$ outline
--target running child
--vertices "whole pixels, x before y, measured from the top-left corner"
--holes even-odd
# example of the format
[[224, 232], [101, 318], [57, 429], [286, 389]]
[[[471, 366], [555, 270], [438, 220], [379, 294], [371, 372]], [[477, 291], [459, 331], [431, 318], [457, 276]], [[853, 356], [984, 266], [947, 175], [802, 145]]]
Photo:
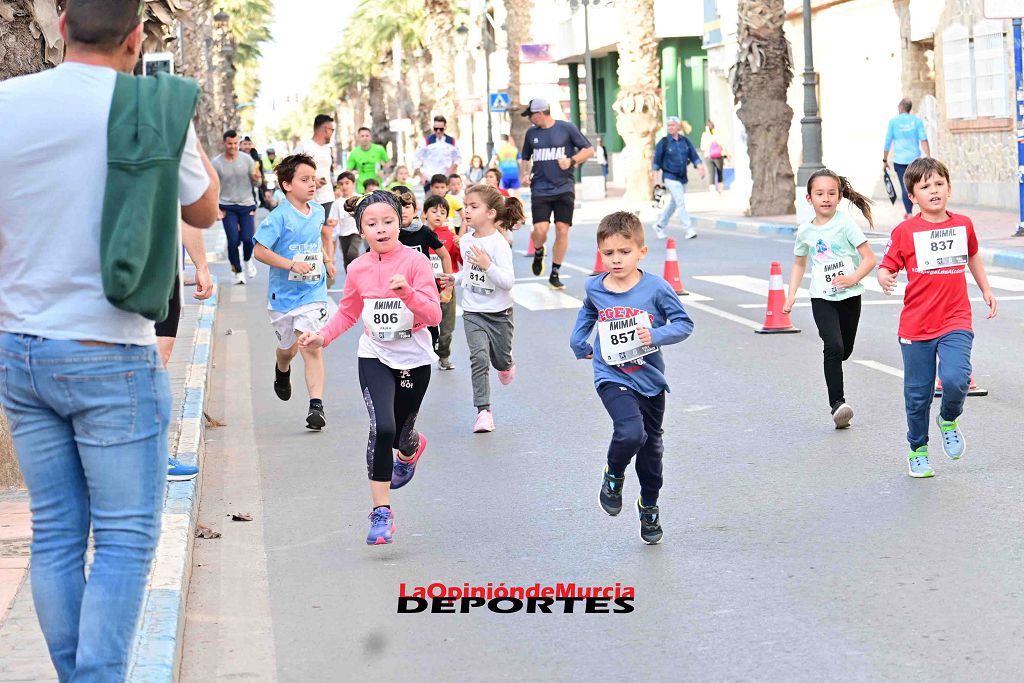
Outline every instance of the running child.
[[497, 189], [502, 195], [504, 197], [510, 196], [508, 191], [501, 187], [502, 175], [501, 171], [498, 169], [488, 169], [485, 173], [483, 183]]
[[[338, 200], [332, 204], [328, 222], [333, 231], [333, 236], [341, 253], [343, 260], [343, 266], [346, 272], [350, 264], [359, 256], [363, 240], [358, 231], [353, 218], [344, 208], [345, 201], [355, 195], [356, 181], [355, 175], [348, 170], [338, 175], [337, 184]], [[329, 262], [334, 263], [334, 249], [335, 243], [333, 240], [328, 254]]]
[[292, 392], [290, 380], [291, 362], [298, 353], [302, 355], [309, 401], [306, 428], [318, 431], [326, 426], [323, 402], [324, 364], [320, 349], [299, 347], [298, 337], [304, 333], [317, 333], [328, 320], [325, 273], [333, 278], [336, 272], [333, 262], [325, 258], [328, 246], [323, 243], [321, 228], [325, 222], [323, 207], [313, 200], [317, 190], [316, 166], [312, 157], [302, 154], [285, 157], [277, 166], [277, 179], [286, 197], [261, 223], [253, 238], [255, 259], [270, 266], [268, 301], [269, 314], [279, 344], [276, 353], [274, 392], [282, 401], [289, 401]]
[[447, 193], [457, 199], [464, 204], [465, 202], [463, 192], [464, 186], [462, 177], [456, 173], [448, 175], [448, 188]]
[[875, 255], [863, 232], [847, 214], [838, 210], [840, 199], [847, 199], [862, 212], [872, 227], [871, 200], [854, 190], [847, 179], [826, 168], [813, 173], [807, 183], [807, 200], [814, 209], [816, 217], [798, 227], [794, 250], [795, 260], [791, 273], [788, 296], [783, 309], [788, 314], [794, 306], [810, 256], [812, 271], [810, 295], [813, 317], [824, 346], [824, 370], [831, 416], [836, 429], [848, 429], [854, 413], [852, 408], [846, 403], [842, 363], [852, 355], [861, 311], [861, 296], [864, 290], [861, 280], [871, 272], [876, 263]]
[[378, 181], [372, 178], [368, 178], [363, 182], [364, 190], [364, 194], [366, 194], [380, 189], [380, 185]]
[[322, 330], [305, 332], [298, 342], [302, 348], [315, 349], [326, 347], [361, 319], [364, 329], [358, 344], [358, 373], [361, 390], [371, 420], [366, 456], [373, 508], [367, 545], [387, 544], [392, 541], [395, 527], [389, 492], [410, 482], [428, 441], [415, 428], [415, 421], [430, 380], [431, 364], [436, 360], [427, 326], [439, 324], [441, 317], [438, 294], [429, 262], [422, 255], [400, 243], [401, 205], [392, 192], [379, 191], [346, 201], [371, 249], [351, 263], [338, 310]]
[[[661, 346], [682, 342], [692, 334], [693, 324], [670, 285], [661, 278], [638, 269], [639, 262], [647, 255], [643, 226], [634, 213], [619, 211], [605, 216], [598, 226], [597, 241], [602, 261], [608, 272], [589, 279], [586, 285], [586, 295], [571, 337], [571, 348], [578, 359], [593, 359], [594, 381], [597, 392], [613, 422], [613, 433], [598, 500], [606, 513], [615, 517], [621, 510], [625, 471], [633, 457], [641, 491], [636, 504], [640, 520], [640, 537], [646, 544], [658, 544], [663, 536], [657, 499], [662, 486], [663, 428], [667, 383]], [[598, 329], [595, 344], [589, 341], [595, 325]]]
[[461, 228], [464, 222], [464, 206], [462, 201], [458, 198], [448, 193], [448, 177], [442, 174], [437, 174], [431, 177], [430, 192], [431, 195], [443, 196], [449, 204], [449, 213], [448, 224], [452, 231], [457, 234], [461, 232]]
[[936, 419], [943, 441], [943, 450], [950, 459], [957, 460], [965, 453], [965, 440], [957, 420], [962, 413], [971, 375], [972, 317], [964, 268], [969, 268], [989, 308], [988, 319], [996, 316], [997, 308], [978, 249], [978, 243], [972, 222], [968, 217], [947, 211], [951, 190], [949, 171], [943, 162], [925, 156], [911, 163], [904, 175], [907, 192], [920, 213], [904, 221], [893, 230], [877, 275], [878, 281], [887, 295], [893, 293], [900, 270], [906, 270], [908, 279], [898, 333], [904, 365], [904, 396], [908, 427], [907, 437], [910, 447], [908, 465], [910, 477], [918, 478], [935, 476], [929, 461], [929, 420], [936, 375], [936, 363], [943, 389], [940, 407]]
[[515, 366], [512, 355], [513, 326], [513, 302], [511, 291], [515, 281], [511, 248], [499, 229], [514, 230], [525, 218], [522, 203], [516, 198], [505, 199], [495, 188], [478, 184], [469, 188], [466, 195], [466, 220], [472, 232], [460, 236], [459, 247], [468, 266], [453, 276], [446, 276], [447, 281], [460, 283], [464, 290], [462, 294], [463, 321], [470, 353], [474, 405], [478, 411], [473, 430], [477, 433], [494, 432], [495, 426], [491, 407], [488, 375], [491, 365], [498, 371], [499, 381], [506, 386], [515, 378]]
[[[459, 247], [459, 236], [452, 232], [447, 223], [449, 205], [445, 198], [432, 194], [424, 203], [423, 216], [426, 224], [444, 244], [451, 257], [452, 272], [457, 274], [462, 264], [462, 256]], [[456, 320], [457, 304], [454, 288], [446, 288], [442, 293], [441, 305], [442, 319], [438, 329], [438, 337], [435, 349], [439, 357], [438, 369], [444, 371], [454, 369], [454, 364], [450, 362], [451, 343]], [[449, 292], [447, 301], [444, 292]]]
[[410, 173], [408, 167], [404, 165], [400, 165], [395, 168], [394, 176], [388, 184], [386, 189], [390, 190], [397, 186], [409, 186]]

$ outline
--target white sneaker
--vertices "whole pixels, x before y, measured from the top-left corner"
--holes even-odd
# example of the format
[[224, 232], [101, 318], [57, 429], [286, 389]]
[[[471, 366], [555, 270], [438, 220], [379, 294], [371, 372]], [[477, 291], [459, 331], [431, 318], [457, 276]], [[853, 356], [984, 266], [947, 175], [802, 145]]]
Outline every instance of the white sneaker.
[[246, 284], [246, 276], [244, 271], [235, 274], [235, 284]]
[[685, 239], [692, 239], [697, 237], [697, 232], [692, 228], [691, 228], [686, 231], [685, 235]]
[[251, 261], [246, 262], [246, 271], [247, 277], [251, 279], [255, 279], [258, 275], [258, 271], [255, 265], [254, 261], [250, 260]]
[[656, 224], [653, 229], [654, 229], [655, 234], [658, 239], [667, 239], [667, 234], [662, 227]]

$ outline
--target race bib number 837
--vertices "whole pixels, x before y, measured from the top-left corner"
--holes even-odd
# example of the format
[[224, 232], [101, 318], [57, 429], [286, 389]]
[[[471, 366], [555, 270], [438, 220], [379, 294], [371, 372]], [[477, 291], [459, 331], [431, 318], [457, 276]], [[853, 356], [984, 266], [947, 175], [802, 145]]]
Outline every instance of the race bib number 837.
[[924, 271], [966, 265], [968, 258], [967, 235], [966, 225], [954, 227], [919, 231], [913, 234], [915, 251], [918, 269]]

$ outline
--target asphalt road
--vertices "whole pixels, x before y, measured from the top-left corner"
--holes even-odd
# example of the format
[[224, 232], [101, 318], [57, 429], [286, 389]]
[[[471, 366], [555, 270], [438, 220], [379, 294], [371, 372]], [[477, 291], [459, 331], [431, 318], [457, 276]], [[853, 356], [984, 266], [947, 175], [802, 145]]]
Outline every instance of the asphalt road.
[[[265, 311], [266, 274], [245, 286], [222, 288], [211, 412], [228, 426], [211, 431], [200, 519], [225, 533], [223, 539], [197, 542], [182, 680], [569, 680], [638, 677], [678, 680], [1014, 680], [1024, 668], [1024, 620], [1022, 423], [1024, 300], [1024, 273], [1000, 272], [1000, 317], [985, 321], [983, 303], [975, 304], [975, 379], [992, 393], [970, 400], [962, 422], [969, 450], [959, 463], [933, 454], [934, 480], [908, 478], [897, 328], [900, 307], [868, 292], [855, 353], [846, 367], [847, 396], [856, 413], [852, 430], [832, 430], [820, 363], [821, 347], [807, 306], [793, 313], [801, 335], [760, 336], [751, 331], [763, 318], [764, 296], [743, 290], [764, 286], [772, 259], [791, 264], [789, 239], [708, 232], [679, 244], [684, 283], [698, 295], [683, 300], [697, 326], [691, 339], [665, 352], [671, 391], [666, 418], [665, 484], [660, 500], [665, 537], [660, 547], [641, 544], [634, 511], [610, 519], [598, 507], [597, 495], [611, 423], [593, 389], [589, 363], [574, 360], [567, 343], [578, 306], [530, 277], [528, 259], [517, 256], [516, 382], [504, 388], [491, 376], [497, 432], [474, 436], [468, 360], [461, 320], [455, 334], [454, 372], [434, 373], [418, 425], [431, 441], [413, 482], [392, 497], [398, 528], [393, 546], [366, 547], [369, 501], [364, 458], [367, 421], [356, 378], [354, 329], [327, 351], [326, 432], [304, 430], [305, 399], [299, 383], [291, 403], [281, 403], [271, 391], [274, 339]], [[634, 612], [627, 614], [498, 614], [475, 608], [467, 614], [397, 614], [399, 584], [426, 585], [438, 581], [454, 584], [554, 585], [559, 582], [635, 586]], [[574, 226], [565, 294], [579, 301], [594, 254], [594, 221]], [[645, 266], [660, 275], [665, 245], [654, 242]], [[254, 523], [232, 523], [224, 515], [235, 510], [254, 512]], [[626, 479], [626, 501], [639, 490], [632, 471]]]

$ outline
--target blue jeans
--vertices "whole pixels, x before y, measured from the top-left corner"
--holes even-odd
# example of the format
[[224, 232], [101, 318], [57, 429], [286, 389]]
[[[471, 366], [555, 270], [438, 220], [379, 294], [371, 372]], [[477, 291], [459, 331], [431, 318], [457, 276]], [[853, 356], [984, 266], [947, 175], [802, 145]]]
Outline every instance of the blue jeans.
[[664, 179], [663, 183], [670, 194], [670, 200], [666, 206], [658, 221], [658, 225], [663, 228], [667, 227], [671, 218], [673, 212], [678, 208], [679, 218], [683, 228], [687, 230], [691, 229], [691, 219], [686, 209], [685, 202], [685, 184], [678, 180]]
[[905, 214], [912, 214], [913, 210], [913, 204], [908, 194], [904, 181], [904, 175], [909, 165], [910, 164], [904, 164], [892, 163], [898, 179], [898, 183], [900, 188], [901, 197], [905, 210]]
[[[161, 506], [166, 486], [167, 438], [171, 399], [167, 376], [154, 346], [97, 346], [0, 332], [0, 401], [10, 424], [18, 459], [29, 491], [32, 517], [31, 582], [36, 612], [60, 681], [120, 681], [124, 678], [153, 554], [160, 536]], [[91, 527], [96, 552], [87, 580], [85, 574], [85, 558]]]
[[241, 244], [243, 252], [243, 259], [247, 263], [251, 260], [254, 248], [255, 218], [253, 214], [256, 209], [256, 204], [246, 206], [234, 205], [220, 205], [219, 207], [225, 214], [222, 223], [228, 243], [227, 249], [229, 261], [232, 267], [233, 272], [242, 272], [242, 264], [239, 258], [238, 249]]
[[955, 330], [935, 339], [910, 342], [901, 338], [900, 343], [904, 364], [904, 394], [908, 428], [907, 438], [912, 451], [928, 443], [929, 419], [936, 378], [936, 361], [938, 361], [938, 375], [942, 382], [943, 390], [939, 412], [943, 420], [955, 420], [961, 415], [968, 390], [971, 371], [971, 353], [974, 334], [966, 330]]

